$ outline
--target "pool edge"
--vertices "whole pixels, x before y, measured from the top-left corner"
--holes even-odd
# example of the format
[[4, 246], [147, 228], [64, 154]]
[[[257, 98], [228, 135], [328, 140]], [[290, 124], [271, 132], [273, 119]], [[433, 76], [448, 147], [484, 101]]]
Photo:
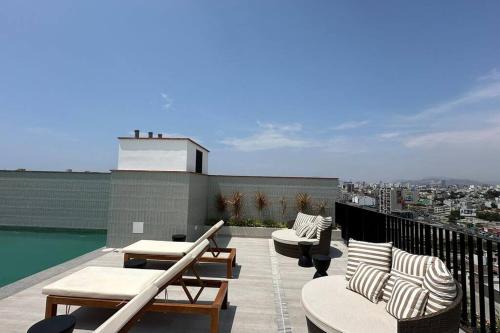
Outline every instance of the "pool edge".
[[33, 286], [50, 278], [82, 264], [105, 254], [107, 253], [102, 251], [106, 247], [102, 247], [97, 249], [49, 268], [16, 281], [0, 288], [0, 300], [8, 297]]

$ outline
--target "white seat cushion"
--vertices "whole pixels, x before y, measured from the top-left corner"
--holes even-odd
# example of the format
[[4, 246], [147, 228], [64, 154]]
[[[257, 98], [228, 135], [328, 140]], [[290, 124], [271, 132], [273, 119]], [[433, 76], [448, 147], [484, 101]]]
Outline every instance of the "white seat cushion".
[[193, 242], [179, 242], [167, 241], [145, 240], [140, 240], [122, 249], [122, 253], [135, 254], [158, 255], [164, 255], [177, 256], [181, 257], [191, 250], [194, 244]]
[[273, 240], [274, 240], [281, 243], [293, 245], [298, 245], [298, 242], [302, 241], [306, 241], [311, 243], [315, 245], [319, 244], [319, 240], [314, 238], [313, 239], [309, 239], [304, 237], [299, 237], [296, 235], [296, 231], [292, 229], [281, 229], [273, 232], [272, 235]]
[[328, 333], [338, 332], [361, 333], [384, 333], [397, 332], [397, 320], [388, 313], [385, 308], [386, 304], [382, 301], [377, 304], [372, 303], [361, 295], [350, 290], [346, 289], [346, 281], [344, 276], [341, 275], [337, 276], [330, 276], [318, 278], [309, 282], [302, 288], [301, 301], [303, 307], [307, 318], [322, 330]]
[[92, 266], [85, 268], [46, 286], [42, 289], [42, 293], [47, 295], [77, 297], [97, 298], [102, 299], [129, 300], [136, 296], [143, 290], [151, 285], [164, 271], [160, 270], [136, 269], [108, 267], [96, 267]]

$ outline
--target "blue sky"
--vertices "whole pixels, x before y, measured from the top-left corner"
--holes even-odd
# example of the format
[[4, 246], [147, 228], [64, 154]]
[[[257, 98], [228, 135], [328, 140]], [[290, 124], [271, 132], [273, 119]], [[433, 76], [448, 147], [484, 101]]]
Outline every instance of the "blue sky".
[[500, 181], [500, 2], [444, 1], [126, 1], [1, 1], [0, 11], [0, 169], [62, 170], [67, 169], [105, 171], [116, 167], [117, 136], [127, 135], [135, 129], [192, 137], [211, 150], [209, 165], [210, 174], [229, 174], [326, 176], [374, 181], [439, 176], [470, 178], [485, 181]]

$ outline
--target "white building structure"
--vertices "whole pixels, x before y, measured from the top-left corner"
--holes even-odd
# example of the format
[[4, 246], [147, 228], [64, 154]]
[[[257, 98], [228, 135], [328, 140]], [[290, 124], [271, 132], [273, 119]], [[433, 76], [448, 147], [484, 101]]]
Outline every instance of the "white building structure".
[[153, 133], [149, 132], [147, 137], [141, 137], [139, 131], [136, 129], [134, 137], [119, 137], [118, 170], [155, 171], [178, 171], [208, 174], [208, 150], [190, 138], [182, 138], [164, 137], [159, 133], [157, 137], [153, 137]]
[[361, 206], [366, 206], [375, 207], [376, 205], [376, 199], [368, 196], [360, 196], [356, 195], [352, 198], [352, 202]]

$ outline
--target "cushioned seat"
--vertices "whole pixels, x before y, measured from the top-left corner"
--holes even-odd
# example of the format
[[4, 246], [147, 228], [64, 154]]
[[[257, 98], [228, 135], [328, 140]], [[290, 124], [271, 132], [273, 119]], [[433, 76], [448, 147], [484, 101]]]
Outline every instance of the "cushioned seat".
[[317, 245], [319, 244], [319, 240], [315, 238], [314, 239], [310, 239], [302, 237], [298, 237], [295, 230], [291, 229], [281, 229], [273, 232], [272, 235], [273, 240], [286, 244], [293, 245], [298, 245], [299, 242], [304, 241], [312, 243], [313, 245]]
[[55, 296], [83, 297], [103, 299], [108, 299], [129, 300], [133, 298], [150, 285], [165, 272], [158, 270], [150, 270], [132, 269], [108, 267], [87, 267], [48, 285], [41, 290], [43, 294]]
[[193, 242], [181, 242], [167, 241], [145, 240], [140, 240], [122, 249], [123, 253], [139, 254], [158, 255], [184, 256], [185, 253], [189, 252], [192, 248], [194, 244]]
[[302, 289], [301, 300], [306, 316], [312, 323], [325, 332], [329, 333], [338, 332], [363, 333], [367, 332], [372, 333], [378, 333], [397, 332], [398, 321], [385, 310], [386, 303], [381, 301], [376, 304], [372, 303], [367, 299], [360, 295], [350, 290], [346, 289], [346, 280], [344, 275], [317, 278], [307, 283]]

